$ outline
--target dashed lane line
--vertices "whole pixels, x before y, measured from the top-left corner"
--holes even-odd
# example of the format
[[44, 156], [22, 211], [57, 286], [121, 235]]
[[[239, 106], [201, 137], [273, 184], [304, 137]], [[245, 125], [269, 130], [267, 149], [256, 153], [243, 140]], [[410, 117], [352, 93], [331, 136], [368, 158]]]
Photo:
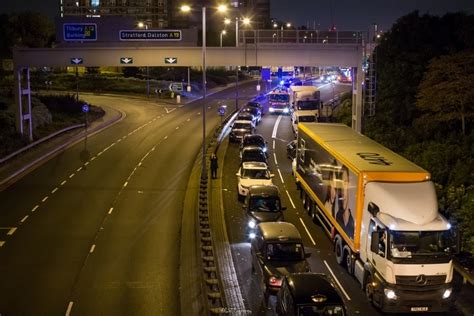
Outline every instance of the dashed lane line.
[[289, 199], [291, 204], [292, 204], [293, 209], [296, 209], [296, 207], [288, 191], [289, 190], [285, 190]]
[[307, 234], [311, 240], [311, 241], [315, 247], [316, 244], [313, 238], [304, 222], [301, 217], [299, 219], [305, 230]]
[[336, 277], [326, 260], [324, 260], [324, 262], [329, 271], [337, 284], [344, 295], [347, 299], [349, 302], [351, 299], [350, 297], [344, 289], [339, 281]]
[[277, 158], [276, 157], [276, 153], [273, 153], [275, 164], [278, 165]]
[[0, 247], [2, 247], [5, 243], [5, 241], [0, 241]]
[[31, 212], [35, 212], [39, 207], [39, 205], [35, 205], [31, 211]]
[[284, 180], [282, 176], [281, 172], [279, 168], [277, 168], [277, 170], [278, 172], [282, 183], [284, 184]]
[[70, 301], [67, 308], [65, 315], [66, 316], [70, 316], [72, 309], [73, 305], [73, 301]]
[[10, 236], [14, 234], [14, 232], [18, 229], [15, 227], [14, 227], [10, 228], [11, 229], [7, 232], [7, 236], [8, 234]]
[[29, 215], [26, 215], [21, 221], [21, 223], [23, 223], [28, 219]]
[[55, 188], [51, 191], [51, 194], [53, 194], [60, 188], [57, 187]]
[[112, 213], [114, 208], [112, 206], [109, 210], [108, 214], [111, 214]]
[[95, 249], [95, 244], [93, 244], [90, 249], [90, 253], [93, 253]]
[[70, 175], [69, 176], [70, 179], [75, 176], [75, 173], [73, 173]]
[[276, 138], [276, 134], [277, 134], [278, 127], [282, 117], [282, 115], [279, 115], [276, 121], [275, 122], [275, 123], [272, 134], [272, 138]]
[[43, 203], [50, 197], [47, 196], [46, 196], [41, 200]]

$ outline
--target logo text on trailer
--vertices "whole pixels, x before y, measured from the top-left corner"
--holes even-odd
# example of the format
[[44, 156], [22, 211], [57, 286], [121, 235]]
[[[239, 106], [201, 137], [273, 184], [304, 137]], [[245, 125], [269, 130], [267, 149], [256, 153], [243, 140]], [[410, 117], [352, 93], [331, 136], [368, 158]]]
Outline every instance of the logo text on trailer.
[[393, 163], [389, 161], [378, 153], [367, 152], [363, 152], [361, 153], [357, 153], [358, 156], [367, 161], [371, 164], [379, 165], [383, 165], [388, 166], [393, 164]]

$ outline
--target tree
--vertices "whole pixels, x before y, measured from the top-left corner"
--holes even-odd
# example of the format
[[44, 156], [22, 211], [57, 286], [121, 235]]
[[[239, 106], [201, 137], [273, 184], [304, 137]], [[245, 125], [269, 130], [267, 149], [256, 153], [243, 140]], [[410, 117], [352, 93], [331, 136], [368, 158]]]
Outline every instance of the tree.
[[471, 120], [474, 116], [474, 52], [470, 51], [461, 52], [433, 59], [430, 64], [423, 80], [420, 85], [417, 97], [416, 107], [420, 110], [421, 115], [417, 120], [417, 124], [425, 124], [429, 125], [459, 121], [460, 123], [462, 134], [466, 136], [466, 121]]
[[54, 23], [50, 18], [43, 14], [35, 12], [27, 11], [11, 15], [9, 19], [9, 27], [7, 31], [11, 41], [12, 46], [17, 47], [28, 47], [32, 48], [47, 47], [51, 46], [54, 38]]

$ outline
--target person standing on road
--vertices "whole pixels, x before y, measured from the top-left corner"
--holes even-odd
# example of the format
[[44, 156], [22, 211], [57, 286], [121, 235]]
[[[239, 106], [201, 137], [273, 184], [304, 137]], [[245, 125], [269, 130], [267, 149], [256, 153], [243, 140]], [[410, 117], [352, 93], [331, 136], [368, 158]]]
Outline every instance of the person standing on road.
[[217, 156], [214, 154], [212, 154], [210, 158], [210, 162], [211, 174], [212, 179], [216, 179], [217, 178], [218, 160]]

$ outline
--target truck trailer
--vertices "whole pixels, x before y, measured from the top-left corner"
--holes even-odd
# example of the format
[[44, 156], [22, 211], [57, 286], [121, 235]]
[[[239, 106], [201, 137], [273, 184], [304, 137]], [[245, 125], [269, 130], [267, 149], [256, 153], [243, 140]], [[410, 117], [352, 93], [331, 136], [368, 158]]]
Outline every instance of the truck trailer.
[[453, 257], [457, 248], [456, 234], [448, 221], [439, 213], [435, 188], [427, 171], [365, 136], [342, 124], [326, 123], [298, 123], [298, 133], [295, 176], [305, 208], [310, 216], [319, 220], [332, 239], [336, 261], [358, 280], [368, 299], [383, 312], [445, 312], [451, 309], [454, 301], [453, 288]]

